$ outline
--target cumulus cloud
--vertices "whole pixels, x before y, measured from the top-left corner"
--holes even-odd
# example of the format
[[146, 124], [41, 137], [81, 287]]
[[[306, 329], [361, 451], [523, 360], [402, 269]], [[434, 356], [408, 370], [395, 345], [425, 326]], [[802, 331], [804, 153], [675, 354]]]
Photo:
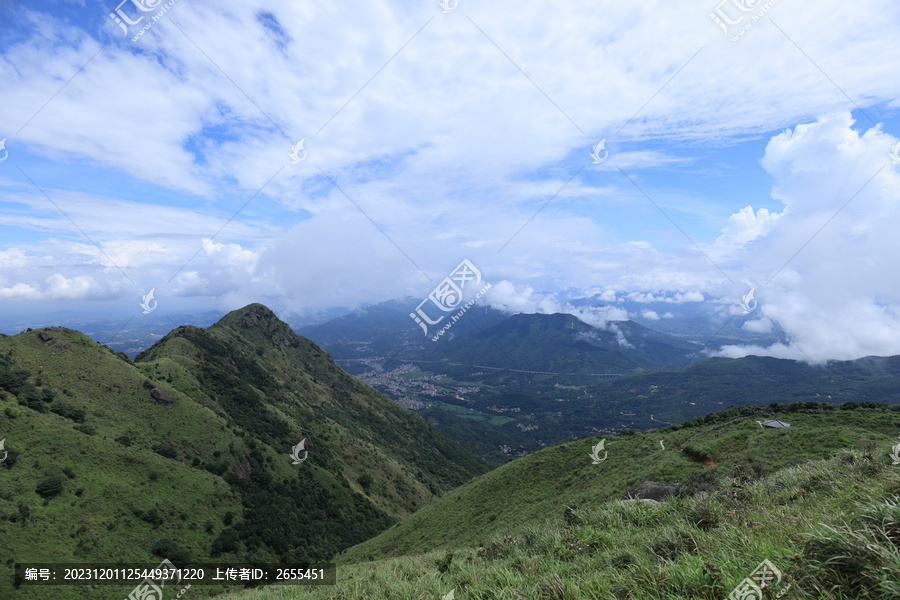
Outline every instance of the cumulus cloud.
[[752, 207], [746, 206], [737, 213], [730, 216], [729, 221], [729, 227], [723, 229], [723, 235], [715, 241], [721, 245], [728, 243], [739, 245], [743, 245], [767, 234], [776, 224], [782, 213], [770, 213], [766, 208], [760, 208], [755, 215]]
[[[897, 139], [874, 126], [858, 132], [849, 113], [835, 113], [772, 137], [762, 163], [775, 180], [773, 196], [786, 206], [768, 234], [751, 242], [747, 277], [756, 281], [759, 310], [784, 331], [793, 344], [767, 347], [723, 347], [722, 355], [762, 354], [820, 362], [830, 359], [850, 359], [868, 355], [900, 354], [900, 279], [885, 275], [895, 272], [896, 232], [900, 226], [900, 175], [889, 160], [888, 152]], [[765, 331], [762, 319], [744, 325], [750, 331]]]
[[518, 286], [508, 281], [500, 281], [492, 286], [485, 296], [487, 304], [495, 309], [510, 313], [539, 314], [570, 314], [587, 324], [600, 329], [608, 329], [611, 322], [629, 320], [627, 311], [619, 307], [610, 306], [596, 307], [576, 307], [568, 303], [560, 303], [554, 296], [536, 293], [532, 287], [527, 285]]
[[[435, 3], [406, 10], [394, 0], [371, 0], [351, 9], [341, 4], [195, 0], [178, 4], [138, 42], [122, 41], [116, 25], [103, 14], [70, 18], [34, 5], [15, 12], [19, 28], [0, 58], [5, 103], [0, 122], [11, 155], [0, 169], [0, 226], [16, 234], [0, 246], [0, 298], [26, 303], [118, 298], [132, 304], [134, 295], [157, 286], [157, 298], [200, 299], [223, 310], [260, 300], [282, 310], [360, 304], [405, 295], [425, 296], [463, 257], [472, 259], [492, 283], [495, 306], [517, 312], [566, 312], [599, 327], [628, 316], [622, 308], [575, 308], [551, 292], [576, 289], [598, 302], [704, 306], [736, 315], [738, 298], [755, 286], [761, 310], [796, 342], [770, 351], [820, 359], [897, 352], [898, 289], [889, 258], [896, 254], [898, 172], [886, 155], [897, 139], [868, 122], [852, 123], [845, 97], [778, 29], [785, 31], [870, 113], [900, 98], [899, 54], [872, 50], [891, 46], [897, 34], [890, 0], [873, 0], [864, 6], [805, 3], [801, 11], [779, 4], [752, 29], [735, 45], [689, 1], [554, 6], [502, 0], [443, 15]], [[772, 179], [771, 197], [733, 200], [726, 189], [710, 200], [705, 178], [722, 167]], [[304, 162], [292, 165], [287, 152], [302, 137], [309, 154]], [[588, 151], [605, 138], [610, 160], [592, 165]], [[733, 150], [736, 144], [770, 138], [759, 165], [759, 151]], [[675, 194], [667, 188], [685, 172], [701, 182]], [[703, 161], [710, 148], [723, 158]]]

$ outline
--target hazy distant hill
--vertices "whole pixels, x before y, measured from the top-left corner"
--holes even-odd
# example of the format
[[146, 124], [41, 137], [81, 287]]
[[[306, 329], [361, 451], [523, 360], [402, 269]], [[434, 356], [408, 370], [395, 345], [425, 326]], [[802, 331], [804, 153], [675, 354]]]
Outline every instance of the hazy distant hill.
[[[471, 314], [478, 327], [456, 328], [469, 321], [470, 311], [450, 329], [460, 333], [431, 342], [408, 344], [396, 352], [371, 352], [370, 346], [360, 342], [349, 356], [380, 356], [382, 360], [363, 364], [341, 361], [342, 366], [423, 415], [448, 436], [480, 456], [495, 463], [564, 439], [632, 428], [642, 429], [680, 422], [733, 405], [818, 400], [826, 402], [865, 401], [900, 402], [900, 357], [837, 361], [818, 367], [791, 360], [751, 356], [738, 359], [704, 358], [699, 344], [627, 321], [610, 323], [605, 329], [592, 327], [569, 314], [520, 314], [508, 316], [492, 311]], [[366, 312], [324, 324], [310, 335], [348, 336], [355, 331], [373, 331], [377, 322], [386, 340], [394, 328], [407, 326], [404, 305], [386, 303]], [[595, 374], [624, 374], [611, 380]]]
[[886, 357], [869, 357], [851, 361], [833, 361], [819, 367], [797, 361], [755, 356], [748, 356], [738, 359], [712, 358], [677, 369], [665, 369], [599, 383], [589, 389], [595, 400], [584, 404], [586, 409], [602, 410], [610, 415], [628, 413], [636, 428], [652, 428], [664, 423], [677, 423], [719, 410], [729, 405], [784, 403], [815, 401], [832, 403], [855, 402], [882, 402], [890, 405], [900, 403], [900, 356]]
[[429, 358], [514, 369], [585, 374], [594, 373], [623, 373], [674, 364], [684, 364], [697, 358], [698, 345], [673, 336], [659, 333], [631, 321], [610, 322], [606, 329], [594, 327], [569, 314], [515, 314], [481, 331], [470, 330], [443, 343], [439, 342], [428, 347], [425, 353]]
[[[431, 349], [435, 345], [410, 316], [422, 300], [409, 297], [369, 306], [317, 325], [300, 327], [297, 332], [312, 339], [336, 358], [356, 358], [374, 356], [385, 356], [395, 358], [421, 358], [420, 354]], [[454, 324], [453, 333], [459, 334], [488, 327], [504, 320], [509, 316], [490, 308], [476, 305], [467, 311], [464, 318]]]
[[[9, 456], [0, 466], [0, 544], [15, 561], [112, 561], [157, 563], [163, 555], [177, 562], [210, 560], [283, 562], [328, 559], [336, 552], [371, 536], [488, 468], [416, 415], [346, 374], [314, 343], [295, 334], [266, 307], [255, 304], [230, 313], [208, 329], [185, 326], [173, 330], [134, 362], [73, 330], [53, 327], [0, 338], [0, 427]], [[48, 588], [12, 589], [11, 562], [0, 566], [0, 598], [47, 598]], [[108, 598], [111, 589], [57, 588], [53, 598]], [[304, 461], [296, 466], [288, 455], [293, 446], [305, 439]]]

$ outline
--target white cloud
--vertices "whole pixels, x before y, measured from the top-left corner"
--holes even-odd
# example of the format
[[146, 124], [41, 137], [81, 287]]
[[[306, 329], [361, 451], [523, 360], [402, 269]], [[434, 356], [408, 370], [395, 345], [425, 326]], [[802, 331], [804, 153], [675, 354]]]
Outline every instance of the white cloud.
[[[896, 232], [900, 227], [900, 174], [889, 164], [888, 151], [897, 139], [874, 127], [857, 132], [848, 113], [829, 115], [771, 138], [762, 163], [775, 179], [774, 197], [785, 203], [785, 209], [768, 234], [752, 243], [744, 273], [757, 283], [758, 310], [781, 327], [792, 342], [790, 348], [779, 344], [769, 347], [723, 348], [722, 355], [765, 354], [779, 357], [789, 353], [802, 360], [852, 359], [863, 356], [900, 354], [900, 279], [886, 275], [895, 272]], [[749, 330], [764, 331], [762, 323], [745, 325]]]
[[760, 319], [748, 320], [743, 323], [742, 328], [750, 332], [763, 333], [771, 333], [773, 329], [773, 325], [772, 321], [766, 318], [762, 318]]
[[767, 234], [775, 226], [782, 213], [770, 213], [766, 208], [760, 208], [755, 215], [752, 207], [747, 206], [729, 218], [729, 227], [723, 229], [723, 235], [715, 241], [719, 244], [731, 243], [742, 246], [747, 243]]
[[[0, 297], [24, 300], [119, 297], [132, 304], [135, 294], [157, 285], [161, 297], [204, 298], [224, 309], [259, 300], [287, 310], [371, 302], [407, 294], [423, 296], [463, 257], [471, 258], [495, 284], [495, 304], [522, 312], [566, 312], [600, 324], [627, 316], [626, 311], [586, 312], [536, 290], [597, 289], [599, 302], [717, 303], [726, 313], [750, 287], [757, 287], [760, 309], [815, 358], [897, 352], [898, 285], [889, 258], [896, 255], [898, 177], [886, 154], [896, 139], [863, 120], [853, 128], [839, 83], [867, 111], [898, 104], [900, 55], [886, 51], [896, 38], [896, 12], [889, 0], [874, 0], [862, 6], [811, 2], [779, 3], [759, 22], [735, 45], [690, 1], [548, 6], [507, 1], [472, 5], [444, 16], [435, 3], [411, 8], [385, 0], [348, 4], [194, 0], [179, 3], [137, 43], [124, 40], [104, 12], [81, 22], [22, 8], [31, 25], [4, 48], [0, 68], [5, 102], [0, 121], [12, 159], [2, 164], [0, 226], [16, 231], [15, 241], [0, 247]], [[668, 199], [674, 220], [700, 215], [722, 234], [688, 242], [617, 170], [624, 169], [643, 190], [687, 169], [703, 177], [697, 155], [718, 147], [730, 169], [759, 158], [728, 150], [735, 141], [772, 136], [761, 163], [774, 180], [772, 196], [733, 204], [726, 189], [717, 205], [703, 198], [707, 183]], [[605, 137], [611, 158], [600, 166], [589, 163], [590, 147]], [[300, 137], [306, 138], [307, 161], [291, 166], [287, 153]], [[279, 41], [259, 23], [265, 9], [287, 33]], [[32, 175], [47, 197], [21, 176], [15, 165]], [[854, 198], [880, 165], [886, 168]], [[825, 78], [803, 51], [828, 71]], [[184, 265], [218, 231], [212, 243]], [[781, 201], [782, 210], [761, 207]]]
[[485, 297], [488, 305], [495, 309], [511, 313], [540, 314], [570, 314], [587, 324], [600, 329], [610, 329], [610, 322], [628, 320], [628, 312], [622, 308], [610, 306], [596, 307], [575, 307], [568, 303], [563, 304], [551, 295], [537, 294], [531, 286], [516, 286], [508, 281], [501, 281], [492, 285]]

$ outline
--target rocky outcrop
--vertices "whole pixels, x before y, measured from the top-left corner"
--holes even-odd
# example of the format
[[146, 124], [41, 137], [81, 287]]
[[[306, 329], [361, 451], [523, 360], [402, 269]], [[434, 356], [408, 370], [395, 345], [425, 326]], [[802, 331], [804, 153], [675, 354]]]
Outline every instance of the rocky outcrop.
[[155, 387], [150, 390], [150, 394], [153, 399], [162, 404], [172, 404], [174, 400], [170, 397], [163, 391], [159, 388]]
[[278, 318], [277, 315], [265, 306], [256, 304], [248, 307], [246, 311], [236, 323], [237, 327], [245, 329], [255, 327], [259, 327], [268, 332], [274, 334], [273, 341], [277, 341], [286, 346], [297, 346], [299, 341], [299, 336]]
[[234, 470], [237, 476], [241, 479], [245, 479], [250, 476], [251, 472], [251, 466], [248, 457], [244, 454], [243, 461], [234, 463]]

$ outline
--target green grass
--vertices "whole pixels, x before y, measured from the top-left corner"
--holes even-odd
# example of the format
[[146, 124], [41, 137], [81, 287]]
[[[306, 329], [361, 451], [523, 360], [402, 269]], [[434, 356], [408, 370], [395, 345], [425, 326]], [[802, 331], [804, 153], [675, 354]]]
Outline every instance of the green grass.
[[[346, 563], [483, 543], [489, 536], [503, 534], [519, 524], [539, 522], [549, 514], [558, 514], [567, 506], [590, 506], [620, 498], [630, 488], [645, 481], [669, 483], [688, 482], [700, 489], [706, 480], [730, 476], [745, 478], [771, 473], [781, 468], [832, 455], [836, 450], [847, 447], [859, 449], [889, 443], [900, 431], [893, 423], [898, 417], [896, 412], [867, 412], [836, 410], [812, 414], [772, 415], [793, 424], [787, 429], [760, 428], [754, 416], [697, 427], [669, 427], [659, 430], [588, 439], [552, 446], [504, 465], [445, 494], [440, 500], [409, 516], [375, 538], [348, 549], [337, 561]], [[589, 459], [591, 447], [604, 438], [608, 459], [597, 466]], [[713, 416], [711, 420], [728, 418], [731, 410]], [[681, 453], [673, 449], [691, 439]], [[663, 439], [666, 451], [657, 443]]]
[[[264, 306], [253, 305], [230, 314], [208, 329], [185, 326], [173, 330], [133, 363], [75, 330], [53, 327], [0, 337], [0, 432], [10, 456], [0, 466], [0, 544], [6, 555], [0, 565], [0, 599], [81, 600], [110, 598], [111, 588], [12, 586], [14, 562], [159, 564], [161, 550], [179, 566], [187, 562], [301, 562], [324, 559], [377, 533], [488, 467], [412, 413], [343, 372], [315, 344], [296, 335]], [[310, 456], [301, 466], [291, 464], [287, 452], [303, 438]], [[150, 395], [157, 386], [173, 401], [160, 403]], [[204, 598], [217, 590], [203, 586], [190, 595]]]
[[440, 599], [452, 589], [459, 600], [591, 600], [625, 598], [638, 600], [724, 598], [766, 558], [782, 572], [784, 578], [765, 595], [769, 598], [791, 586], [783, 597], [795, 599], [816, 598], [839, 600], [900, 598], [900, 466], [891, 465], [884, 443], [876, 451], [840, 450], [832, 457], [782, 469], [754, 482], [725, 476], [708, 490], [686, 498], [672, 497], [657, 507], [643, 502], [602, 501], [564, 514], [562, 505], [538, 523], [508, 526], [479, 545], [460, 545], [455, 548], [339, 566], [337, 585], [328, 587], [269, 587], [224, 596], [229, 600], [313, 600]]

